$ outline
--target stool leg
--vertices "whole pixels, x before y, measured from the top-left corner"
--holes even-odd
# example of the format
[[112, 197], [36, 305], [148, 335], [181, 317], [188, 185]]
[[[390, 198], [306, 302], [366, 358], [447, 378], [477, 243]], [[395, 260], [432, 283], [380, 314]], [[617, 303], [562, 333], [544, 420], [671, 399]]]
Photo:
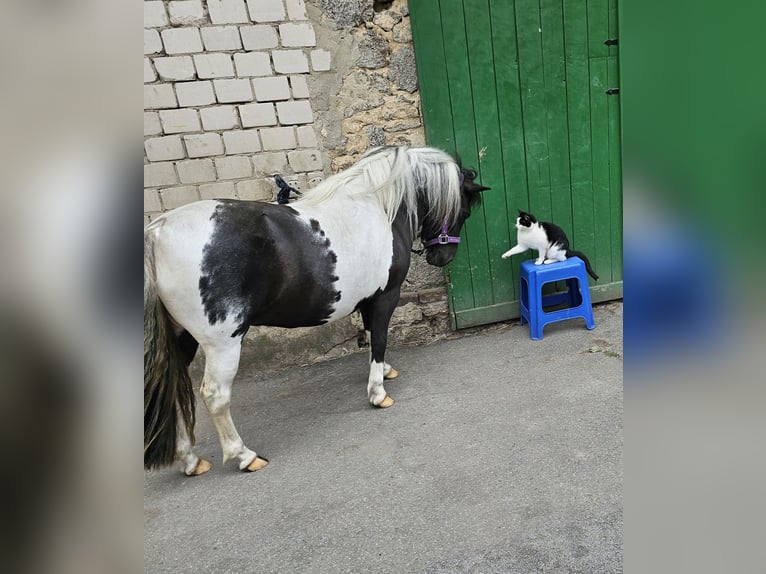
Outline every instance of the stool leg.
[[520, 324], [523, 325], [528, 322], [529, 306], [529, 291], [528, 278], [525, 276], [521, 276], [520, 281]]
[[529, 278], [528, 287], [528, 291], [530, 336], [532, 340], [540, 340], [543, 336], [543, 322], [541, 316], [543, 312], [542, 303], [542, 286], [539, 282], [537, 273], [532, 273]]
[[579, 292], [581, 299], [581, 303], [584, 315], [587, 330], [591, 330], [595, 328], [595, 321], [593, 315], [590, 293], [588, 281], [584, 271], [580, 275], [579, 273], [577, 280], [579, 284]]

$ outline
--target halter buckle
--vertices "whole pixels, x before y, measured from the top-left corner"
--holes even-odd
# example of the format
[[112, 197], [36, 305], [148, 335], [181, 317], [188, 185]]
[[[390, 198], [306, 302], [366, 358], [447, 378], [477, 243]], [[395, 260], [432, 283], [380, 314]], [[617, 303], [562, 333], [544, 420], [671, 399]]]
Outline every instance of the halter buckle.
[[442, 233], [437, 237], [438, 243], [438, 244], [443, 245], [445, 245], [449, 243], [450, 237], [447, 233]]

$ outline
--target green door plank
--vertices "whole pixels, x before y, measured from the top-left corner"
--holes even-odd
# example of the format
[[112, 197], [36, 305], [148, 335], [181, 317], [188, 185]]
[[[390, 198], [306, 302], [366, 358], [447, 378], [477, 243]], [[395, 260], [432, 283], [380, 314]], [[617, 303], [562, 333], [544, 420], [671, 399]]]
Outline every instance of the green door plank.
[[[622, 195], [621, 191], [622, 173], [622, 159], [620, 111], [621, 101], [621, 95], [613, 95], [608, 98], [609, 108], [609, 147], [610, 151], [609, 158], [610, 180], [612, 268], [612, 280], [621, 280], [623, 271], [622, 262]], [[609, 47], [607, 62], [607, 73], [610, 87], [620, 87], [618, 56], [619, 45]], [[617, 2], [609, 2], [609, 38], [619, 38], [618, 13]]]

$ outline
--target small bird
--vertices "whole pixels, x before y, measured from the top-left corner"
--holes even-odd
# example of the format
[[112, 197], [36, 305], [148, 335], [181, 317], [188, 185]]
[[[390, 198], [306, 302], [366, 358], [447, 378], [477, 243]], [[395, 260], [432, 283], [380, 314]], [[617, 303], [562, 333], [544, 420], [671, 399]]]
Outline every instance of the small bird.
[[303, 194], [293, 187], [288, 184], [278, 173], [274, 173], [273, 177], [276, 183], [280, 190], [277, 195], [277, 204], [285, 204], [289, 203], [291, 193], [295, 193], [299, 196]]

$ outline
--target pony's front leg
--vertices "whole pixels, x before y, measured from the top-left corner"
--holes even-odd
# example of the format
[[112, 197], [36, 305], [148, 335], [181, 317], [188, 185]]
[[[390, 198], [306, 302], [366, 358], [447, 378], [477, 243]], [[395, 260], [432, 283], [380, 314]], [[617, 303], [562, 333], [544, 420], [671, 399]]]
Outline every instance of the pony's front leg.
[[361, 309], [364, 323], [370, 334], [370, 370], [367, 388], [369, 402], [373, 405], [382, 408], [388, 408], [394, 404], [394, 399], [387, 394], [383, 385], [384, 379], [392, 379], [398, 376], [398, 372], [384, 361], [387, 339], [388, 326], [398, 299], [398, 292], [384, 296]]
[[205, 371], [200, 392], [210, 414], [218, 435], [223, 453], [223, 463], [233, 459], [238, 459], [240, 470], [257, 471], [269, 464], [267, 460], [257, 456], [255, 452], [245, 446], [233, 423], [230, 412], [231, 389], [238, 368], [241, 346], [238, 339], [235, 345], [231, 345], [224, 348], [203, 348], [206, 359]]

